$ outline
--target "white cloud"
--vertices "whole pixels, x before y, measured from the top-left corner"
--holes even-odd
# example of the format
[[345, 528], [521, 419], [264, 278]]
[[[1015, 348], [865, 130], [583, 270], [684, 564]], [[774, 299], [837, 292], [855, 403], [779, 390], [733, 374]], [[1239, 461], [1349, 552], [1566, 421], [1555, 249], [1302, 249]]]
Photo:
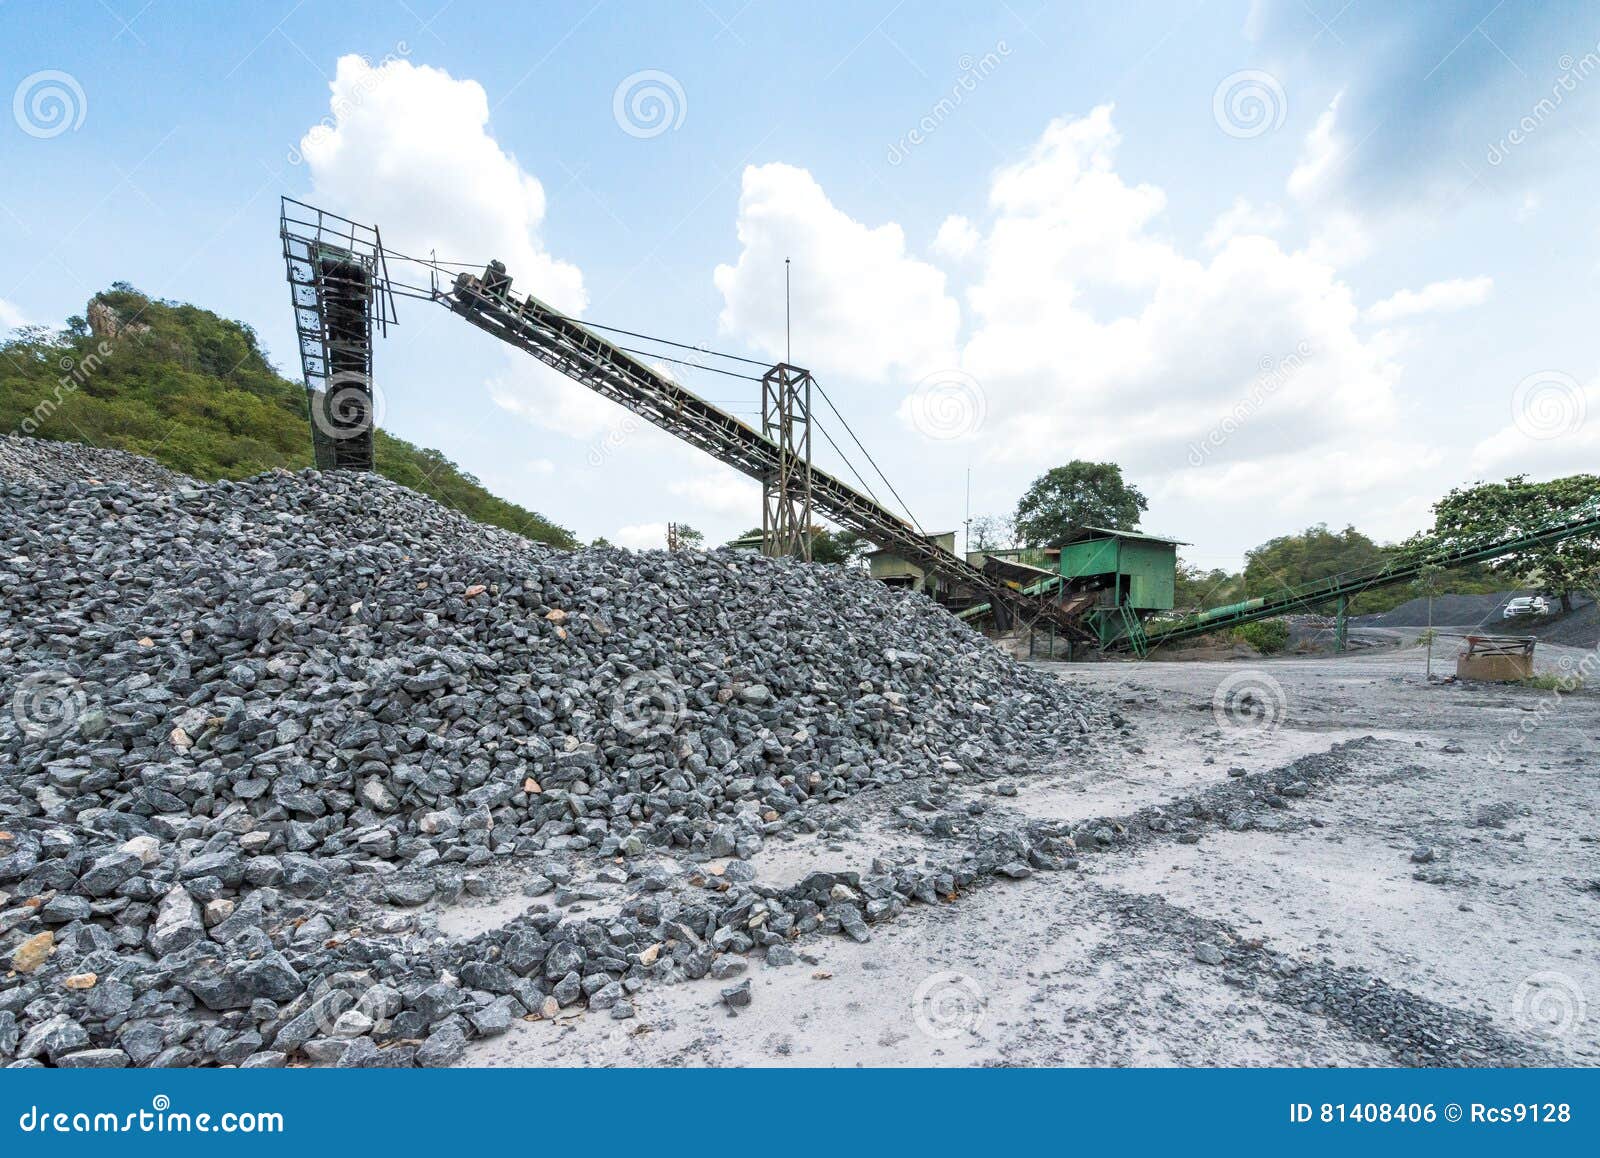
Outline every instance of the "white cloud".
[[702, 511], [726, 518], [751, 522], [759, 519], [761, 508], [761, 488], [754, 480], [719, 463], [713, 463], [710, 467], [688, 476], [671, 481], [668, 486], [669, 493], [692, 504], [696, 511]]
[[1314, 222], [1311, 239], [1304, 252], [1314, 260], [1335, 268], [1347, 267], [1361, 260], [1371, 252], [1372, 242], [1369, 232], [1360, 218], [1346, 209], [1332, 209], [1322, 213]]
[[1248, 461], [1230, 463], [1216, 470], [1185, 471], [1169, 478], [1160, 493], [1207, 503], [1225, 503], [1238, 494], [1270, 495], [1271, 506], [1286, 513], [1312, 513], [1322, 504], [1335, 500], [1392, 492], [1413, 477], [1416, 470], [1435, 466], [1443, 461], [1443, 452], [1401, 440], [1376, 439], [1355, 450], [1333, 446], [1311, 453], [1272, 454]]
[[[1287, 457], [1336, 450], [1339, 438], [1397, 419], [1393, 385], [1399, 373], [1388, 337], [1358, 335], [1359, 309], [1335, 267], [1309, 250], [1291, 251], [1259, 232], [1218, 234], [1216, 252], [1204, 261], [1186, 255], [1156, 229], [1166, 198], [1155, 186], [1126, 184], [1113, 165], [1119, 138], [1107, 106], [1083, 118], [1052, 122], [1026, 160], [997, 174], [990, 197], [995, 213], [983, 245], [983, 272], [969, 293], [974, 324], [960, 364], [982, 387], [988, 409], [984, 441], [990, 461], [1034, 468], [1075, 456], [1116, 459], [1137, 476], [1158, 481], [1188, 467], [1190, 447], [1200, 441], [1210, 447], [1191, 487], [1222, 478], [1254, 494], [1279, 497]], [[1308, 485], [1331, 486], [1359, 460], [1347, 456], [1305, 476]], [[1417, 447], [1394, 447], [1391, 466], [1416, 465]], [[1283, 455], [1276, 469], [1244, 468]], [[1226, 438], [1208, 441], [1225, 421]], [[1392, 451], [1375, 446], [1374, 459]]]
[[903, 229], [893, 222], [873, 228], [856, 221], [834, 205], [807, 170], [777, 163], [744, 169], [737, 227], [740, 252], [735, 265], [717, 265], [713, 279], [723, 298], [720, 326], [777, 359], [784, 355], [784, 260], [792, 258], [792, 311], [796, 361], [817, 371], [880, 381], [892, 372], [915, 377], [950, 363], [960, 322], [959, 304], [947, 293], [944, 273], [908, 254]]
[[1454, 311], [1482, 304], [1488, 299], [1494, 281], [1488, 275], [1466, 279], [1451, 279], [1429, 283], [1421, 291], [1403, 290], [1369, 307], [1362, 316], [1368, 321], [1384, 325], [1426, 314]]
[[[580, 268], [549, 254], [542, 237], [547, 205], [543, 185], [490, 134], [488, 95], [475, 80], [457, 80], [444, 70], [393, 59], [374, 67], [355, 54], [338, 59], [330, 97], [330, 116], [307, 132], [300, 144], [319, 204], [357, 220], [380, 223], [386, 245], [414, 256], [434, 251], [444, 260], [503, 260], [518, 290], [531, 292], [567, 313], [581, 314], [588, 301]], [[507, 371], [485, 383], [496, 405], [546, 427], [577, 437], [592, 435], [615, 417], [615, 406], [518, 352], [507, 349]]]
[[611, 539], [618, 546], [639, 550], [648, 549], [666, 549], [667, 526], [664, 522], [621, 526]]
[[502, 259], [520, 289], [530, 290], [565, 312], [581, 312], [587, 301], [579, 268], [549, 255], [540, 236], [546, 210], [544, 187], [488, 131], [489, 107], [485, 90], [474, 80], [456, 80], [443, 70], [392, 59], [375, 68], [355, 54], [339, 58], [330, 95], [331, 121], [311, 128], [299, 145], [322, 204], [359, 221], [379, 221], [387, 244], [414, 255], [436, 249], [441, 257], [456, 260]]
[[596, 437], [624, 422], [644, 423], [601, 395], [545, 366], [520, 351], [508, 350], [506, 371], [487, 380], [484, 386], [495, 405], [536, 425], [575, 438]]
[[19, 328], [27, 324], [26, 320], [20, 309], [4, 299], [0, 299], [0, 331]]
[[554, 462], [545, 458], [538, 458], [527, 461], [526, 468], [529, 472], [537, 476], [547, 477], [553, 475], [556, 471], [556, 466]]
[[1337, 114], [1341, 93], [1319, 117], [1306, 137], [1300, 159], [1288, 178], [1287, 185], [1288, 192], [1297, 199], [1305, 201], [1314, 200], [1329, 190], [1332, 174], [1346, 156], [1346, 143], [1337, 130]]
[[1547, 372], [1527, 378], [1510, 396], [1511, 422], [1473, 446], [1469, 456], [1471, 470], [1500, 477], [1526, 472], [1545, 479], [1573, 473], [1596, 473], [1596, 463], [1600, 461], [1600, 381], [1581, 385], [1565, 374]]
[[1220, 214], [1207, 232], [1202, 243], [1207, 249], [1216, 250], [1235, 236], [1271, 236], [1283, 228], [1286, 222], [1286, 216], [1282, 208], [1276, 204], [1256, 205], [1241, 197], [1236, 199], [1229, 209]]
[[932, 245], [932, 251], [937, 255], [958, 261], [966, 258], [974, 252], [981, 240], [981, 235], [968, 218], [961, 215], [951, 215], [941, 223]]

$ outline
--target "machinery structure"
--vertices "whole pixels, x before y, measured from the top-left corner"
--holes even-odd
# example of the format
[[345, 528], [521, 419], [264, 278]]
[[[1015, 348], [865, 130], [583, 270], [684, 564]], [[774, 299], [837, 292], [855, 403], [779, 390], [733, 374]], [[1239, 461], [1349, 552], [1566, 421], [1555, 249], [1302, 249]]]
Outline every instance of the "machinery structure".
[[[682, 360], [621, 345], [598, 332], [604, 330], [759, 366], [764, 363], [577, 320], [528, 294], [515, 294], [505, 265], [493, 260], [478, 273], [384, 250], [378, 230], [285, 197], [280, 222], [319, 469], [371, 469], [379, 397], [372, 383], [372, 334], [395, 321], [394, 297], [405, 296], [435, 303], [760, 483], [763, 491], [762, 549], [766, 554], [810, 558], [813, 513], [857, 534], [945, 590], [960, 589], [971, 602], [960, 617], [991, 616], [998, 628], [1045, 626], [1071, 647], [1145, 655], [1153, 647], [1296, 611], [1337, 608], [1336, 646], [1343, 647], [1349, 599], [1365, 591], [1413, 580], [1425, 570], [1476, 563], [1576, 536], [1600, 534], [1600, 510], [1507, 535], [1396, 555], [1382, 564], [1168, 622], [1159, 617], [1172, 608], [1177, 540], [1101, 528], [1081, 528], [1049, 558], [958, 557], [951, 537], [928, 535], [880, 502], [857, 472], [860, 491], [812, 463], [812, 433], [840, 449], [812, 412], [813, 392], [832, 404], [809, 371], [786, 361], [766, 368], [761, 377], [731, 373], [761, 386], [761, 430], [689, 390], [644, 359]], [[413, 285], [390, 276], [389, 261], [413, 263], [427, 272], [427, 285]]]
[[286, 197], [280, 207], [280, 236], [295, 317], [297, 341], [307, 393], [315, 463], [319, 469], [372, 470], [378, 407], [372, 379], [372, 335], [375, 324], [383, 334], [396, 315], [378, 228], [364, 226]]
[[[370, 398], [371, 324], [391, 322], [394, 295], [432, 301], [755, 480], [763, 486], [763, 545], [766, 552], [808, 555], [812, 511], [988, 600], [999, 623], [1048, 621], [1075, 637], [1084, 631], [1054, 600], [1025, 595], [1016, 584], [989, 574], [933, 542], [877, 500], [813, 465], [811, 458], [813, 376], [803, 368], [780, 362], [763, 375], [763, 429], [759, 431], [689, 390], [598, 330], [611, 328], [584, 324], [528, 294], [515, 294], [505, 265], [493, 260], [478, 274], [462, 271], [450, 277], [447, 263], [384, 251], [376, 229], [286, 198], [280, 224], [309, 391], [330, 393], [332, 360], [340, 342], [351, 339], [344, 360], [364, 366]], [[330, 326], [330, 312], [358, 299], [366, 307], [366, 331], [345, 322]], [[390, 260], [410, 262], [426, 270], [428, 285], [410, 285], [389, 275]], [[350, 276], [333, 274], [352, 262], [367, 273], [364, 298], [353, 292]], [[371, 469], [369, 419], [365, 465], [356, 469]]]
[[811, 408], [814, 380], [808, 370], [780, 362], [762, 375], [762, 434], [777, 447], [777, 467], [763, 476], [763, 553], [772, 557], [794, 556], [811, 562], [812, 495]]
[[[1502, 535], [1438, 545], [1432, 549], [1402, 552], [1374, 566], [1290, 587], [1276, 593], [1189, 616], [1178, 621], [1144, 630], [1143, 646], [1147, 648], [1290, 613], [1334, 607], [1336, 616], [1335, 640], [1338, 651], [1344, 648], [1349, 601], [1363, 592], [1412, 581], [1427, 571], [1478, 563], [1576, 537], [1600, 535], [1600, 510], [1588, 510], [1568, 519], [1533, 528], [1518, 529]], [[1110, 650], [1137, 650], [1132, 640], [1122, 639], [1111, 641]]]

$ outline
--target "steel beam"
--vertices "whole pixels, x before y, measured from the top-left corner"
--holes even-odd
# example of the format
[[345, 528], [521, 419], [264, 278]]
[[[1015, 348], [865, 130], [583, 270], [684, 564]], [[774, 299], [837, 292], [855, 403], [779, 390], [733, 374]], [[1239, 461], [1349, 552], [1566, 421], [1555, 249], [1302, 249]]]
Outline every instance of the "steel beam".
[[777, 449], [777, 465], [763, 475], [763, 553], [771, 557], [797, 557], [809, 562], [812, 557], [813, 504], [810, 413], [813, 378], [809, 371], [782, 362], [772, 367], [762, 378], [762, 433]]

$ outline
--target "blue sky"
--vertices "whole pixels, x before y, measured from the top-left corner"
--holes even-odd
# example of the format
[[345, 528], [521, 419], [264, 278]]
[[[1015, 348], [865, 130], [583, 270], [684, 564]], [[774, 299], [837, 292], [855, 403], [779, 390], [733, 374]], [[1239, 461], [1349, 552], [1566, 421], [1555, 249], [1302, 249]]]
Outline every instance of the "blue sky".
[[[1205, 3], [1110, 5], [696, 2], [505, 5], [419, 0], [335, 4], [17, 3], [0, 4], [0, 94], [14, 98], [0, 128], [0, 325], [61, 321], [114, 279], [251, 322], [289, 375], [297, 372], [275, 231], [282, 192], [382, 225], [389, 243], [466, 260], [505, 258], [521, 283], [588, 318], [764, 358], [780, 353], [782, 257], [795, 259], [795, 360], [814, 369], [926, 528], [958, 525], [970, 466], [974, 514], [1004, 513], [1035, 474], [1075, 456], [1118, 460], [1152, 499], [1146, 527], [1192, 541], [1190, 559], [1227, 565], [1265, 538], [1323, 520], [1393, 539], [1425, 525], [1429, 501], [1472, 478], [1588, 470], [1600, 445], [1593, 334], [1600, 233], [1591, 187], [1600, 139], [1600, 11], [1578, 4]], [[620, 416], [426, 303], [402, 302], [400, 325], [376, 353], [387, 427], [442, 450], [497, 490], [591, 536], [646, 545], [671, 518], [724, 538], [759, 521], [755, 490], [687, 449], [622, 424]], [[704, 395], [753, 409], [755, 384], [680, 371]]]

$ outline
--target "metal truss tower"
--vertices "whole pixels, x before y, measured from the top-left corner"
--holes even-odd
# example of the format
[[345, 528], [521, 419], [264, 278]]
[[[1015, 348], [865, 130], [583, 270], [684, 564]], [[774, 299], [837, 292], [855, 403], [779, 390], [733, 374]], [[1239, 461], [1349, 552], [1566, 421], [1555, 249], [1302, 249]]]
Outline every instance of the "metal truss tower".
[[779, 362], [762, 377], [762, 433], [777, 449], [775, 466], [763, 474], [763, 553], [771, 557], [796, 556], [808, 562], [812, 559], [813, 491], [811, 445], [811, 390], [814, 379], [808, 370]]

